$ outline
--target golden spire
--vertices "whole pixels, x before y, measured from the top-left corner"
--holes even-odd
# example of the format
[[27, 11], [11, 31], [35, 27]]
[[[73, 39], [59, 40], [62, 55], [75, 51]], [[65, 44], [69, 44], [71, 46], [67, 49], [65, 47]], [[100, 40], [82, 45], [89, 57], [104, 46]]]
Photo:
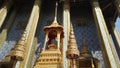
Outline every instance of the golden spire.
[[82, 49], [81, 54], [85, 57], [91, 57], [91, 54], [87, 47], [84, 36], [82, 38]]
[[80, 58], [79, 57], [79, 50], [78, 50], [75, 38], [72, 25], [71, 24], [70, 33], [69, 41], [68, 45], [68, 49], [66, 53], [68, 59], [71, 60], [70, 67], [71, 68], [76, 68], [75, 58], [76, 59]]
[[12, 59], [21, 60], [23, 60], [24, 54], [23, 54], [25, 49], [24, 44], [25, 46], [26, 36], [26, 32], [25, 30], [21, 38], [15, 46], [15, 47], [12, 51], [12, 56], [11, 54]]
[[67, 54], [67, 58], [70, 59], [77, 59], [79, 56], [79, 50], [78, 50], [75, 38], [72, 25], [71, 24], [70, 34], [68, 46]]

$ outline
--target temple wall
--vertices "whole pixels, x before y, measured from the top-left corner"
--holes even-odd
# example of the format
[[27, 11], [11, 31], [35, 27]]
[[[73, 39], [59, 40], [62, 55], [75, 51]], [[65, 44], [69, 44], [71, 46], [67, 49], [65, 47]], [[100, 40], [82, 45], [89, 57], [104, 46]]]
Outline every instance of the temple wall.
[[[86, 9], [82, 7], [78, 7], [74, 8], [71, 7], [71, 22], [72, 22], [75, 35], [78, 47], [81, 52], [82, 40], [83, 39], [81, 39], [84, 34], [85, 40], [86, 38], [86, 43], [88, 47], [88, 48], [92, 53], [93, 57], [94, 57], [100, 60], [101, 66], [101, 68], [104, 68], [104, 63], [103, 58], [102, 56], [100, 47], [97, 35], [96, 27], [93, 19], [92, 12], [90, 9], [91, 8], [86, 8]], [[0, 61], [10, 52], [11, 48], [13, 48], [16, 43], [20, 38], [24, 30], [26, 24], [24, 23], [27, 23], [31, 10], [31, 7], [20, 7], [18, 10], [18, 12], [13, 25], [12, 24], [12, 29], [10, 31], [6, 40], [3, 45], [2, 49], [0, 51]], [[43, 30], [44, 26], [49, 25], [51, 24], [54, 19], [54, 7], [55, 5], [51, 3], [52, 4], [48, 3], [46, 3], [42, 5], [41, 13], [40, 16], [37, 31], [36, 33], [38, 38], [38, 47], [39, 45], [41, 50], [42, 49], [44, 41], [45, 35], [44, 31]], [[62, 5], [59, 5], [58, 8], [58, 23], [62, 25]], [[79, 24], [83, 22], [84, 22], [86, 23], [84, 24]], [[50, 6], [48, 6], [44, 5], [46, 4]], [[84, 9], [86, 10], [83, 10]]]

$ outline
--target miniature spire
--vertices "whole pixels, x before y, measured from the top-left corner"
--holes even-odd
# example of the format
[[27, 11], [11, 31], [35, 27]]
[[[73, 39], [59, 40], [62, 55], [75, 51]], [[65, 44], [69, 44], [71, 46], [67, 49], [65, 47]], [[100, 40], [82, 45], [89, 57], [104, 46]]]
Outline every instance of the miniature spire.
[[79, 58], [79, 50], [78, 50], [75, 38], [72, 25], [71, 24], [70, 36], [69, 40], [68, 49], [66, 53], [67, 53], [67, 58], [71, 60], [71, 64], [69, 65], [71, 65], [70, 68], [76, 68], [75, 61], [75, 59]]
[[12, 53], [11, 57], [14, 59], [19, 60], [23, 60], [24, 54], [23, 55], [25, 48], [24, 47], [26, 39], [26, 32], [25, 30], [21, 38], [18, 42], [15, 47], [12, 51]]
[[85, 40], [84, 35], [82, 38], [82, 52], [88, 53], [88, 51]]
[[[67, 54], [68, 56], [67, 56], [68, 58], [75, 58], [76, 59], [79, 56], [79, 50], [78, 51], [77, 44], [76, 44], [75, 36], [74, 36], [73, 28], [71, 24], [71, 29], [70, 29], [70, 38], [69, 38], [68, 50], [67, 50]], [[73, 56], [74, 54], [75, 56]], [[70, 55], [72, 55], [70, 56]], [[69, 54], [70, 54], [70, 55]], [[76, 57], [75, 56], [76, 56]]]
[[82, 55], [87, 57], [91, 57], [91, 54], [88, 49], [86, 44], [84, 36], [82, 38], [82, 52], [81, 50]]

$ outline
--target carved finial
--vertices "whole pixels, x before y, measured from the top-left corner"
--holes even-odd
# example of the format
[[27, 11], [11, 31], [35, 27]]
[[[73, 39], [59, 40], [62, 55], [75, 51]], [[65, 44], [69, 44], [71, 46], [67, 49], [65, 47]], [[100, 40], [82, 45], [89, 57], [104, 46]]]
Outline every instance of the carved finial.
[[55, 13], [54, 21], [53, 21], [51, 25], [54, 26], [58, 26], [57, 17], [57, 11], [58, 3], [56, 1]]
[[57, 21], [57, 11], [58, 3], [56, 2], [55, 12], [55, 16], [54, 21]]

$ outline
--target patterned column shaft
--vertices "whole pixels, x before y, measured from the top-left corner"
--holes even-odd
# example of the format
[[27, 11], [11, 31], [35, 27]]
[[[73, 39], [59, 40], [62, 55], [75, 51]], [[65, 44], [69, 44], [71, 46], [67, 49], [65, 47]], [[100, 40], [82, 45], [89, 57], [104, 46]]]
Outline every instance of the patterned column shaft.
[[66, 53], [67, 49], [68, 41], [70, 30], [70, 13], [69, 9], [70, 11], [69, 2], [65, 1], [64, 0], [63, 11], [63, 21], [64, 33], [63, 46], [63, 68], [67, 68], [68, 66], [68, 61], [66, 57]]
[[28, 67], [30, 62], [29, 63], [29, 59], [32, 57], [30, 57], [30, 53], [32, 49], [32, 46], [34, 39], [35, 34], [38, 21], [39, 17], [40, 8], [39, 8], [41, 4], [41, 1], [39, 0], [35, 0], [34, 6], [33, 7], [32, 12], [27, 25], [25, 30], [21, 38], [15, 48], [15, 51], [13, 51], [13, 58], [15, 56], [18, 61], [17, 62], [15, 67], [20, 68], [27, 68]]
[[[29, 63], [30, 56], [31, 54], [29, 53], [33, 52], [30, 50], [32, 50], [32, 46], [34, 39], [35, 34], [38, 22], [40, 9], [41, 7], [41, 0], [35, 0], [34, 7], [32, 8], [36, 10], [35, 11], [32, 22], [32, 27], [31, 25], [30, 31], [28, 37], [28, 41], [27, 39], [25, 50], [26, 48], [25, 55], [26, 56], [24, 61], [23, 62], [21, 66], [24, 66], [24, 68], [28, 68], [29, 66], [30, 61]], [[33, 11], [34, 11], [34, 10], [33, 9]], [[36, 45], [35, 44], [35, 46], [36, 46]]]
[[93, 1], [92, 5], [93, 7], [94, 16], [96, 23], [97, 28], [99, 32], [99, 35], [101, 39], [100, 41], [101, 41], [103, 45], [101, 45], [101, 49], [104, 50], [103, 53], [103, 55], [105, 59], [106, 67], [117, 68], [118, 68], [118, 63], [117, 65], [116, 58], [117, 58], [114, 50], [112, 46], [113, 46], [111, 42], [109, 34], [107, 28], [103, 15], [101, 10], [99, 6], [99, 3], [97, 1]]
[[5, 2], [0, 10], [0, 29], [2, 25], [3, 24], [8, 12], [8, 11], [10, 8], [12, 4], [12, 0], [7, 0], [9, 1], [5, 1]]
[[34, 6], [29, 20], [24, 32], [23, 33], [21, 39], [20, 39], [15, 47], [14, 51], [13, 52], [12, 56], [15, 56], [17, 60], [23, 60], [24, 58], [23, 53], [25, 50], [25, 45], [27, 41], [29, 33], [30, 33], [30, 29], [32, 25], [33, 17], [34, 19], [35, 10], [36, 6]]

